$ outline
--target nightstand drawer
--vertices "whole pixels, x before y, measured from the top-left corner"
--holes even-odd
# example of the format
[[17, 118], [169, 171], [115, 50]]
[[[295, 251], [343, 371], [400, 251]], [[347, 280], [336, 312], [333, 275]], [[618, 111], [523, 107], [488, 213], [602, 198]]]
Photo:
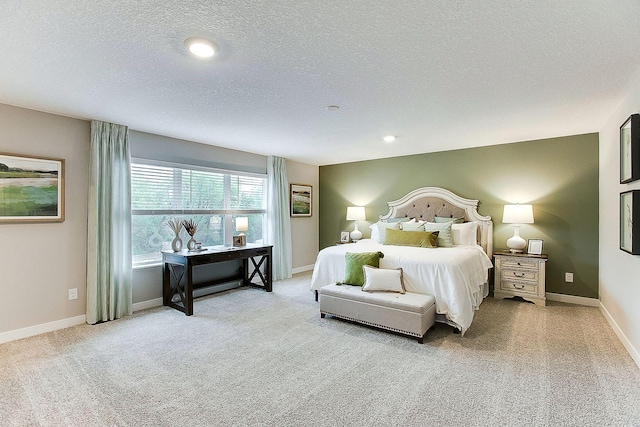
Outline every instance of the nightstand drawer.
[[500, 283], [500, 288], [501, 290], [521, 293], [525, 293], [537, 295], [538, 293], [538, 286], [537, 282], [533, 283], [521, 282], [504, 279]]
[[525, 269], [530, 270], [538, 270], [539, 264], [537, 260], [533, 260], [520, 258], [506, 258], [501, 261], [502, 268], [507, 269], [521, 270]]
[[525, 269], [513, 270], [507, 269], [501, 270], [501, 278], [504, 280], [510, 280], [527, 281], [538, 282], [538, 269], [536, 268], [535, 270]]

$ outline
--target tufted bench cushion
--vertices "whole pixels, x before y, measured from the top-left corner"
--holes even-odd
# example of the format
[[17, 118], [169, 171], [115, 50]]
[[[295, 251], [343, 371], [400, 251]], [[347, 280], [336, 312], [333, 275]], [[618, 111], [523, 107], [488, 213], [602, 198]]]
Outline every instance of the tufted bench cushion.
[[331, 284], [320, 288], [320, 310], [322, 319], [327, 314], [337, 317], [409, 335], [418, 338], [418, 342], [422, 344], [425, 333], [435, 324], [435, 300], [432, 296], [414, 293], [408, 293], [403, 294], [388, 292], [364, 292], [360, 286], [342, 285]]

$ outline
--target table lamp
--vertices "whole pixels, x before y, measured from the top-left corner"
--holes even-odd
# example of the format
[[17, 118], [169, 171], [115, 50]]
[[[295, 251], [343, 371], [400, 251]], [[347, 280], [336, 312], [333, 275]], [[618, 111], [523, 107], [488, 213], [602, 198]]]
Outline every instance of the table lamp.
[[532, 205], [528, 204], [516, 204], [514, 205], [504, 205], [503, 218], [502, 223], [513, 224], [514, 231], [514, 235], [510, 238], [506, 242], [511, 252], [516, 253], [522, 252], [526, 245], [526, 241], [519, 235], [520, 224], [530, 224], [534, 223]]
[[359, 231], [357, 221], [360, 220], [366, 220], [365, 207], [358, 206], [356, 207], [348, 207], [347, 210], [346, 220], [355, 220], [354, 230], [350, 234], [350, 236], [353, 241], [359, 241], [362, 237], [362, 232]]
[[246, 235], [243, 233], [248, 230], [248, 217], [236, 217], [236, 230], [240, 234], [233, 237], [234, 246], [246, 246]]

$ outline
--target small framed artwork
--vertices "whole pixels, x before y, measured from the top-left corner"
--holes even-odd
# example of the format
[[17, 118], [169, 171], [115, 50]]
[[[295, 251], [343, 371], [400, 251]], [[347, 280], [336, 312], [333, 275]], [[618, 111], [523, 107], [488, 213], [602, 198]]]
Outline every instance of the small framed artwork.
[[294, 184], [290, 184], [290, 217], [312, 217], [312, 185]]
[[233, 238], [233, 245], [234, 247], [238, 247], [245, 246], [246, 244], [246, 235], [242, 234], [240, 235], [234, 235]]
[[620, 128], [620, 183], [628, 183], [640, 179], [640, 114], [632, 114]]
[[536, 255], [540, 255], [542, 254], [543, 244], [543, 240], [541, 239], [529, 239], [528, 242], [528, 247], [527, 251], [529, 254]]
[[0, 153], [0, 223], [26, 223], [63, 222], [65, 213], [64, 200], [64, 174], [65, 160], [61, 159], [12, 154]]
[[349, 243], [350, 237], [350, 235], [348, 231], [341, 231], [340, 236], [340, 242], [343, 243]]
[[632, 190], [620, 194], [620, 249], [634, 255], [640, 255], [640, 231], [637, 226], [634, 229], [634, 224], [640, 224], [640, 190]]

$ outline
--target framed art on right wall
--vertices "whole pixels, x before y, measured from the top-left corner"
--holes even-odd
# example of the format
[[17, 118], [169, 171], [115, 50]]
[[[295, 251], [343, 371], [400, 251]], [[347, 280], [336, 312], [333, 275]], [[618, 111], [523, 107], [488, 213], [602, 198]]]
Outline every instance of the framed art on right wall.
[[628, 183], [640, 179], [640, 114], [632, 114], [624, 123], [620, 128], [620, 183]]
[[[634, 255], [640, 255], [640, 190], [632, 190], [620, 194], [620, 249]], [[634, 228], [634, 224], [639, 226]]]

